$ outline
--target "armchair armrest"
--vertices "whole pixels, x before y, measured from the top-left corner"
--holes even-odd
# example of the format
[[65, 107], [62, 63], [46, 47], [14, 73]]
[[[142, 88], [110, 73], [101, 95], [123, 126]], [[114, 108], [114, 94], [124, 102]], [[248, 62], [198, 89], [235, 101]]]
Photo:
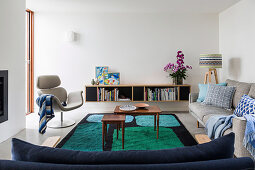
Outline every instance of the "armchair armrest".
[[197, 101], [198, 95], [200, 93], [190, 93], [189, 96], [189, 103], [192, 103]]
[[53, 97], [53, 101], [54, 111], [58, 111], [60, 112], [65, 111], [63, 112], [68, 111], [70, 111], [80, 107], [83, 105], [83, 100], [82, 93], [84, 92], [80, 91], [76, 91], [78, 92], [72, 92], [68, 94], [67, 101], [67, 106], [63, 106], [60, 101], [56, 96]]
[[81, 106], [83, 103], [83, 97], [82, 95], [83, 91], [78, 91], [74, 92], [70, 92], [68, 95], [67, 100], [67, 106], [79, 106], [77, 105]]

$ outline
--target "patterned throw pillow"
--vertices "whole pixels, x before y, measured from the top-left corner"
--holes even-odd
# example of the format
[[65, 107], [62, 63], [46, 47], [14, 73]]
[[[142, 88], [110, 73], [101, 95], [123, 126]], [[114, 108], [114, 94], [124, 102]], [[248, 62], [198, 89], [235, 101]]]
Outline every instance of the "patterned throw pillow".
[[239, 117], [241, 117], [247, 114], [255, 114], [255, 99], [252, 98], [247, 95], [243, 95], [234, 112], [235, 115]]
[[[198, 102], [203, 102], [204, 101], [207, 94], [209, 84], [198, 84], [199, 90], [199, 95], [197, 101]], [[225, 86], [228, 84], [226, 83], [221, 83], [219, 84], [215, 84], [221, 86]]]
[[227, 109], [231, 109], [233, 96], [235, 91], [235, 87], [227, 86], [222, 86], [212, 85], [210, 84], [208, 88], [208, 91], [205, 100], [201, 103], [208, 105], [210, 105]]

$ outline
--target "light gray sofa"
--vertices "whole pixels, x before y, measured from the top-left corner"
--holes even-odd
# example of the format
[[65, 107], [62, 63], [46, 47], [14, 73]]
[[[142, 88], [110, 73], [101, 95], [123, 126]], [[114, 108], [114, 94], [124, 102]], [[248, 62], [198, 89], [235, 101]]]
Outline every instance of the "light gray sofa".
[[[192, 93], [190, 94], [189, 103], [189, 110], [190, 114], [194, 116], [197, 120], [197, 126], [201, 125], [205, 126], [206, 121], [212, 116], [217, 114], [220, 115], [229, 115], [233, 114], [234, 110], [237, 106], [241, 98], [244, 94], [248, 94], [250, 97], [255, 98], [255, 83], [250, 83], [240, 82], [228, 79], [227, 81], [226, 79], [227, 86], [235, 86], [236, 90], [233, 99], [233, 108], [232, 110], [228, 110], [212, 106], [206, 105], [204, 105], [196, 101], [198, 97], [198, 93]], [[231, 133], [229, 132], [234, 132], [235, 134], [235, 156], [238, 157], [252, 157], [248, 151], [244, 148], [243, 143], [244, 134], [246, 127], [246, 121], [243, 117], [233, 118], [233, 123], [232, 128], [225, 131], [224, 135]]]

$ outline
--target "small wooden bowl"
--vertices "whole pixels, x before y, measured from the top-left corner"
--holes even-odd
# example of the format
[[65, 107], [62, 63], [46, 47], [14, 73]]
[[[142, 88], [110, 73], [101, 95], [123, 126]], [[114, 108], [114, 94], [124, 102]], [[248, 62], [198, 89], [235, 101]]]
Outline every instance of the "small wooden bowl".
[[149, 107], [149, 105], [145, 103], [138, 103], [134, 105], [138, 108], [144, 108]]

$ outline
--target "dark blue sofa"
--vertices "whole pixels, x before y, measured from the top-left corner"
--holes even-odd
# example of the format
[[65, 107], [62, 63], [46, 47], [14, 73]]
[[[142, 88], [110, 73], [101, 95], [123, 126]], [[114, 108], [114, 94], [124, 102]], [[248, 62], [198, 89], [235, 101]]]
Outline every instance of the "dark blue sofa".
[[250, 158], [233, 158], [234, 148], [234, 134], [232, 133], [208, 143], [189, 147], [185, 147], [161, 150], [143, 151], [115, 151], [93, 152], [74, 151], [56, 148], [52, 148], [34, 145], [17, 139], [13, 139], [12, 144], [12, 160], [0, 160], [0, 169], [18, 169], [23, 170], [36, 169], [41, 170], [45, 169], [49, 170], [82, 169], [98, 169], [102, 170], [113, 169], [119, 169], [123, 170], [128, 169], [185, 169], [203, 169], [207, 170], [214, 169], [254, 169], [254, 161]]
[[234, 170], [244, 169], [246, 170], [250, 169], [253, 170], [253, 161], [249, 158], [239, 158], [237, 159], [233, 158], [228, 159], [215, 160], [205, 161], [192, 162], [178, 163], [155, 164], [107, 164], [100, 165], [102, 164], [96, 165], [77, 165], [44, 163], [28, 162], [22, 161], [0, 160], [0, 169], [7, 170], [63, 170], [113, 170], [117, 169], [126, 170], [140, 170], [144, 169], [153, 170], [157, 169], [164, 170], [180, 170], [184, 169], [191, 170]]

